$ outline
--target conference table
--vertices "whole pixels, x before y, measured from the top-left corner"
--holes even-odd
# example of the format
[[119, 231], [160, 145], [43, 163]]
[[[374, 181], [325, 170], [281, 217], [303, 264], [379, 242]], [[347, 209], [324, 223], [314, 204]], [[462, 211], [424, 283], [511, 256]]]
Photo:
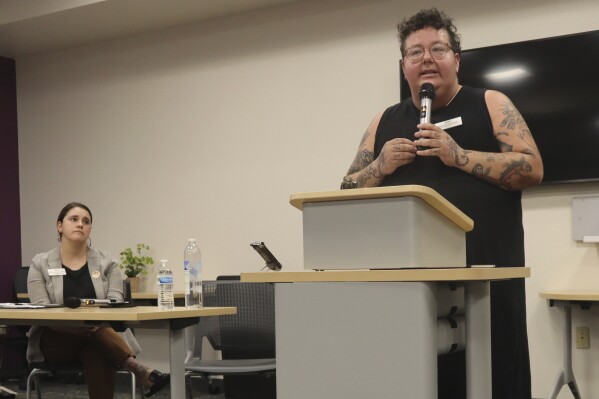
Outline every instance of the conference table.
[[525, 267], [503, 268], [466, 268], [436, 269], [343, 270], [241, 273], [241, 282], [269, 282], [275, 284], [276, 350], [277, 358], [277, 398], [282, 399], [302, 399], [308, 397], [324, 397], [331, 399], [366, 397], [389, 399], [413, 397], [421, 399], [437, 399], [437, 310], [442, 304], [437, 303], [438, 291], [450, 282], [463, 286], [465, 329], [467, 393], [469, 399], [491, 398], [490, 281], [530, 277], [530, 269]]
[[185, 369], [184, 365], [185, 353], [185, 347], [184, 332], [185, 328], [198, 323], [201, 317], [231, 315], [236, 313], [236, 307], [215, 307], [194, 309], [180, 308], [162, 311], [155, 306], [143, 306], [116, 308], [107, 308], [95, 307], [82, 307], [74, 309], [66, 308], [5, 309], [0, 309], [0, 323], [8, 325], [44, 325], [51, 326], [55, 325], [75, 327], [109, 325], [119, 331], [130, 328], [169, 329], [169, 355], [171, 378], [171, 398], [185, 398]]
[[[157, 292], [136, 291], [131, 294], [132, 300], [139, 301], [147, 300], [148, 301], [157, 301]], [[177, 291], [173, 293], [175, 300], [184, 299], [186, 293]], [[29, 300], [29, 297], [28, 293], [17, 293], [17, 300]]]
[[572, 367], [572, 318], [571, 314], [573, 306], [579, 306], [583, 309], [589, 309], [592, 304], [599, 302], [599, 290], [549, 290], [540, 292], [540, 297], [548, 300], [550, 306], [554, 306], [561, 307], [563, 311], [563, 345], [562, 366], [558, 373], [551, 393], [548, 399], [555, 399], [564, 385], [568, 386], [574, 398], [579, 399], [581, 398]]

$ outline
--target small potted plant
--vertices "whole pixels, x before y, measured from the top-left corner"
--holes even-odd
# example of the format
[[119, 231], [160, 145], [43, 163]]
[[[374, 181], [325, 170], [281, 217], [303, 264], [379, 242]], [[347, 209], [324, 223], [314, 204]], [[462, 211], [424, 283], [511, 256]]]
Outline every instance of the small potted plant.
[[137, 243], [135, 252], [130, 248], [126, 248], [120, 253], [121, 259], [120, 267], [130, 282], [132, 292], [133, 291], [138, 291], [139, 283], [138, 276], [143, 276], [148, 274], [147, 266], [153, 265], [154, 261], [152, 257], [146, 254], [150, 247], [143, 243]]

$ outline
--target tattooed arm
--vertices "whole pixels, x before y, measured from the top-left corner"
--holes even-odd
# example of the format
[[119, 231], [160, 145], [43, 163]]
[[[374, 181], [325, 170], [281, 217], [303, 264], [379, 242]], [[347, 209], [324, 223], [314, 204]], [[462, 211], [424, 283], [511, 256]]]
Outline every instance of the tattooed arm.
[[391, 140], [385, 143], [378, 157], [374, 160], [374, 146], [376, 133], [382, 114], [378, 114], [371, 123], [364, 134], [360, 143], [356, 156], [347, 173], [346, 176], [358, 183], [358, 187], [372, 187], [379, 186], [385, 176], [394, 172], [398, 167], [406, 164], [412, 162], [415, 156], [416, 148], [411, 140], [401, 138]]
[[501, 153], [472, 151], [463, 149], [445, 132], [432, 124], [418, 125], [423, 130], [414, 134], [418, 139], [414, 144], [431, 148], [417, 153], [422, 156], [438, 156], [445, 165], [458, 168], [467, 173], [471, 174], [507, 190], [519, 190], [539, 184], [543, 176], [543, 164], [539, 151], [524, 119], [508, 97], [499, 92], [490, 90], [485, 92], [485, 98], [493, 126], [493, 133], [498, 143]]

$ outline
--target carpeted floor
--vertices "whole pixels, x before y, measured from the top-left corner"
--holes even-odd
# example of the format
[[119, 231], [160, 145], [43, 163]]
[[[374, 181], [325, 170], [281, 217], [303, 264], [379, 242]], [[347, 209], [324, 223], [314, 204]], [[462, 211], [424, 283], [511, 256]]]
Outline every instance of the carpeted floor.
[[[88, 399], [87, 387], [83, 382], [79, 381], [75, 378], [68, 378], [63, 377], [51, 379], [45, 378], [42, 381], [41, 391], [43, 394], [43, 399]], [[214, 394], [208, 393], [208, 388], [206, 382], [200, 379], [192, 379], [192, 390], [194, 399], [226, 399], [220, 386], [220, 393]], [[113, 399], [131, 399], [130, 380], [124, 375], [117, 377], [116, 391]], [[9, 380], [7, 381], [2, 381], [1, 385], [13, 391], [17, 392], [17, 399], [26, 399], [26, 391], [23, 383], [16, 380]], [[154, 399], [170, 399], [170, 388], [168, 385], [152, 397]], [[138, 387], [136, 398], [141, 398], [141, 391]], [[32, 397], [38, 399], [35, 391]]]

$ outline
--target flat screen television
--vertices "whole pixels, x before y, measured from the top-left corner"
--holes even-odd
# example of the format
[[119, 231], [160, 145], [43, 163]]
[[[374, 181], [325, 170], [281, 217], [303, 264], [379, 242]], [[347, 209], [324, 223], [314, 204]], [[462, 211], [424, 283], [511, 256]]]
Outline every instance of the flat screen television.
[[[544, 184], [554, 183], [599, 181], [599, 30], [577, 34], [463, 50], [458, 78], [461, 84], [501, 91], [509, 97], [524, 117], [540, 150], [544, 163]], [[411, 96], [400, 66], [400, 99]]]

